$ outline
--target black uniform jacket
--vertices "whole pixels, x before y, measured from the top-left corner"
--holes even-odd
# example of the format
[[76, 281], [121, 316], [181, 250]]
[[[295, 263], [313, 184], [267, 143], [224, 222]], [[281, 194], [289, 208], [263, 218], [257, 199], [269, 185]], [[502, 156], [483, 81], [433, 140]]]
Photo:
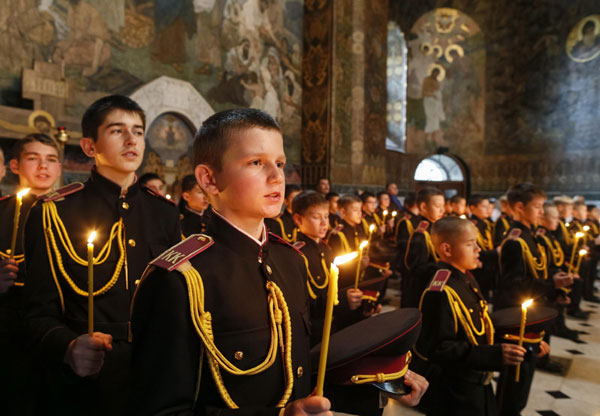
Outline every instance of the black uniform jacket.
[[543, 279], [543, 271], [538, 271], [538, 278], [536, 278], [527, 261], [520, 242], [510, 238], [511, 233], [514, 228], [520, 230], [519, 238], [523, 240], [536, 260], [541, 261], [541, 255], [532, 230], [521, 222], [515, 220], [502, 246], [500, 254], [500, 276], [496, 292], [495, 306], [497, 310], [513, 306], [520, 306], [527, 298], [532, 298], [537, 302], [547, 303], [555, 298], [555, 287], [550, 274], [547, 279]]
[[296, 235], [297, 231], [295, 222], [293, 220], [293, 215], [286, 209], [280, 216], [276, 218], [266, 219], [265, 222], [269, 231], [275, 234], [280, 237], [284, 238], [288, 242], [294, 242], [296, 239]]
[[[148, 261], [181, 239], [179, 215], [173, 203], [136, 184], [129, 187], [125, 195], [121, 197], [121, 187], [100, 175], [95, 169], [80, 190], [53, 201], [75, 251], [87, 264], [87, 237], [92, 230], [98, 231], [94, 252], [96, 256], [109, 237], [111, 227], [122, 218], [124, 226], [124, 247], [127, 255], [116, 282], [106, 293], [94, 297], [94, 330], [113, 335], [113, 350], [106, 354], [103, 368], [97, 377], [81, 379], [68, 370], [75, 383], [81, 382], [89, 387], [89, 393], [98, 398], [102, 391], [99, 386], [107, 386], [116, 396], [102, 396], [101, 405], [94, 406], [98, 414], [117, 414], [121, 409], [117, 403], [124, 402], [130, 360], [131, 346], [128, 342], [128, 328], [130, 303], [135, 289], [135, 281], [139, 279]], [[88, 309], [88, 297], [77, 294], [59, 270], [54, 249], [50, 246], [53, 260], [49, 260], [43, 223], [43, 208], [45, 204], [41, 199], [32, 207], [25, 229], [25, 253], [27, 273], [26, 295], [27, 301], [27, 316], [33, 340], [42, 351], [44, 363], [61, 367], [69, 343], [80, 335], [87, 333]], [[88, 292], [88, 267], [72, 261], [58, 235], [57, 228], [53, 223], [52, 228], [64, 268], [76, 287]], [[98, 291], [111, 280], [120, 256], [118, 237], [113, 240], [110, 254], [103, 264], [94, 266], [94, 290]], [[81, 392], [71, 391], [69, 400], [77, 400]], [[56, 282], [53, 276], [50, 261], [55, 266]], [[59, 290], [65, 300], [62, 308]]]
[[[131, 405], [132, 413], [143, 415], [156, 414], [167, 415], [220, 414], [277, 415], [279, 411], [275, 406], [283, 395], [286, 382], [279, 347], [275, 362], [264, 372], [250, 376], [236, 376], [221, 370], [224, 384], [239, 410], [228, 410], [217, 389], [206, 360], [203, 360], [199, 392], [195, 401], [195, 394], [199, 373], [202, 344], [190, 316], [190, 304], [186, 280], [180, 272], [155, 268], [149, 272], [139, 285], [132, 307], [132, 324], [134, 348], [134, 380]], [[200, 275], [204, 286], [204, 309], [211, 313], [215, 344], [228, 360], [241, 369], [248, 369], [262, 363], [267, 353], [271, 337], [266, 285], [269, 280], [275, 282], [282, 291], [289, 309], [292, 331], [292, 359], [294, 386], [290, 401], [310, 395], [309, 334], [310, 319], [306, 285], [306, 267], [301, 255], [292, 247], [272, 234], [261, 244], [232, 225], [218, 214], [213, 212], [205, 233], [214, 239], [214, 244], [189, 260]]]
[[210, 207], [203, 213], [201, 214], [198, 212], [192, 210], [188, 207], [184, 207], [182, 211], [180, 216], [181, 220], [181, 227], [183, 236], [186, 237], [192, 234], [197, 233], [204, 233], [206, 230], [206, 226], [210, 213]]

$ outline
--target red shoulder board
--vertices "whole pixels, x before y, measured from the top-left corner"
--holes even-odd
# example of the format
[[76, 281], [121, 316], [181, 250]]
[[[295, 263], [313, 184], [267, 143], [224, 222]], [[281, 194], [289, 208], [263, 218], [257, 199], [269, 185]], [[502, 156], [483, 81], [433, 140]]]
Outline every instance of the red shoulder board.
[[80, 182], [74, 182], [55, 191], [50, 192], [39, 197], [43, 202], [47, 202], [54, 201], [58, 199], [63, 198], [68, 195], [72, 194], [83, 189], [84, 188], [84, 184]]
[[172, 271], [183, 263], [189, 260], [198, 254], [204, 251], [209, 247], [214, 244], [214, 240], [209, 236], [201, 234], [193, 234], [174, 246], [165, 251], [155, 259], [148, 264]]
[[441, 269], [436, 272], [429, 286], [429, 291], [441, 292], [450, 277], [452, 272], [447, 269]]
[[430, 224], [428, 221], [421, 221], [418, 225], [418, 226], [415, 230], [415, 232], [419, 232], [421, 233], [426, 232]]
[[302, 241], [298, 241], [293, 244], [293, 245], [297, 250], [301, 250], [306, 244], [306, 242]]
[[268, 238], [271, 240], [275, 241], [290, 247], [296, 251], [299, 254], [303, 256], [304, 254], [297, 248], [296, 247], [277, 235], [271, 232], [268, 233]]
[[175, 205], [175, 203], [174, 201], [163, 196], [155, 192], [155, 191], [144, 185], [142, 185], [142, 189], [143, 189], [148, 193], [156, 197]]
[[546, 234], [546, 230], [545, 229], [540, 227], [536, 231], [536, 236], [544, 236]]
[[514, 240], [516, 240], [520, 237], [522, 232], [521, 230], [517, 228], [513, 228], [508, 235], [507, 239], [508, 238]]
[[343, 224], [339, 224], [331, 230], [330, 234], [332, 234], [333, 235], [338, 233], [343, 230], [344, 226]]

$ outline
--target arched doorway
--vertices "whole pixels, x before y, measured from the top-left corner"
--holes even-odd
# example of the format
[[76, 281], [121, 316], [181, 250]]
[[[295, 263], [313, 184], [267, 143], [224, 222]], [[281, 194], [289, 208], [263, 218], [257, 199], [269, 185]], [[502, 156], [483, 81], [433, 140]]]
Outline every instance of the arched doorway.
[[455, 155], [438, 153], [426, 157], [420, 161], [416, 168], [413, 176], [414, 184], [414, 189], [417, 191], [423, 187], [432, 186], [437, 188], [443, 191], [447, 199], [457, 194], [466, 197], [470, 194], [470, 174], [469, 169], [465, 162], [459, 157]]

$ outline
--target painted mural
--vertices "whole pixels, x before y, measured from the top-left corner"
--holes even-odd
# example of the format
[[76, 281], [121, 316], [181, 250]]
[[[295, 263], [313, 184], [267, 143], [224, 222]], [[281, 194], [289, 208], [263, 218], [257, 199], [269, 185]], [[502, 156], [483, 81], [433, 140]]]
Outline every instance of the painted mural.
[[407, 42], [409, 51], [407, 74], [407, 133], [409, 137], [407, 151], [413, 153], [421, 153], [434, 152], [439, 146], [448, 147], [460, 154], [480, 152], [483, 146], [484, 130], [485, 89], [485, 48], [483, 36], [477, 23], [467, 15], [456, 9], [448, 8], [439, 8], [422, 15], [412, 26]]
[[571, 31], [567, 39], [566, 46], [566, 50], [569, 58], [575, 62], [588, 62], [600, 56], [600, 15], [590, 15], [579, 21]]
[[277, 119], [283, 127], [288, 160], [294, 163], [300, 162], [301, 42], [303, 0], [4, 0], [0, 13], [0, 104], [17, 107], [27, 106], [21, 95], [21, 75], [24, 68], [31, 68], [33, 60], [57, 64], [62, 67], [70, 89], [65, 105], [64, 114], [78, 119], [86, 107], [97, 98], [108, 93], [129, 94], [143, 84], [163, 75], [188, 80], [205, 97], [216, 111], [234, 107], [253, 107], [262, 109]]

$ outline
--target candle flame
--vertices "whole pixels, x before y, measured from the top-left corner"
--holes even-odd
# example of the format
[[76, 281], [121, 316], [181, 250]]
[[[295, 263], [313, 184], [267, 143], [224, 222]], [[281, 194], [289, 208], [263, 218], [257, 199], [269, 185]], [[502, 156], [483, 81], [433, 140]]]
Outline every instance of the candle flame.
[[583, 225], [583, 230], [586, 232], [590, 230], [590, 227], [586, 225], [584, 227]]
[[463, 214], [462, 216], [461, 214], [459, 218], [463, 219], [467, 219], [466, 215]]
[[587, 254], [587, 250], [583, 249], [582, 248], [579, 252], [579, 256], [585, 256]]
[[566, 227], [570, 227], [570, 223], [568, 222], [566, 222], [565, 225]]
[[577, 232], [575, 235], [576, 238], [580, 238], [584, 237], [584, 233], [582, 232]]
[[384, 210], [383, 213], [384, 216], [387, 216], [388, 215], [388, 211], [386, 210]]
[[338, 266], [348, 262], [352, 260], [358, 256], [358, 252], [352, 252], [345, 255], [339, 256], [334, 259], [334, 265]]
[[88, 240], [88, 244], [92, 244], [96, 237], [96, 231], [92, 231], [89, 236], [87, 242]]
[[21, 198], [27, 194], [30, 190], [30, 188], [26, 188], [17, 193], [17, 197]]
[[365, 241], [361, 242], [360, 247], [359, 245], [360, 250], [362, 250], [368, 245], [368, 241], [367, 240], [363, 240]]
[[369, 228], [369, 232], [372, 233], [374, 230], [376, 226], [374, 225], [376, 224], [371, 224]]
[[392, 214], [393, 218], [394, 217], [397, 215], [397, 211], [393, 211]]
[[522, 308], [526, 309], [533, 303], [533, 299], [530, 299], [526, 301], [522, 304]]
[[166, 199], [171, 200], [171, 198], [172, 198], [170, 194], [166, 194], [165, 197]]

